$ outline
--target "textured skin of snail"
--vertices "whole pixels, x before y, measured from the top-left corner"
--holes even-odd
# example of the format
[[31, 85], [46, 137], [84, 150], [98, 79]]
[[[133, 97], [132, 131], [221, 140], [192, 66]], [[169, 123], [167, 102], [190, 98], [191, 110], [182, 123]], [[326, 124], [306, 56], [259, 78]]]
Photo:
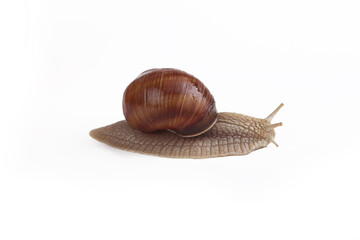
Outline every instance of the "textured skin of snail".
[[144, 133], [136, 130], [129, 126], [128, 121], [121, 121], [107, 126], [92, 130], [89, 135], [101, 142], [120, 149], [139, 153], [172, 158], [209, 158], [236, 155], [245, 155], [255, 150], [265, 147], [272, 142], [277, 146], [274, 140], [275, 136], [274, 128], [282, 125], [282, 123], [271, 124], [271, 120], [283, 105], [283, 103], [265, 119], [261, 119], [235, 113], [219, 113], [217, 121], [210, 130], [196, 137], [185, 138], [166, 130], [153, 133]]

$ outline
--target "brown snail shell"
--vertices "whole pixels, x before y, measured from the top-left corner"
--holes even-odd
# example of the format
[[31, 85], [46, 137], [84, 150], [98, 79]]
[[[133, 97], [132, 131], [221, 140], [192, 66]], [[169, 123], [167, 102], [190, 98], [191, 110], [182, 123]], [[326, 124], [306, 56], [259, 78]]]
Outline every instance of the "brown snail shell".
[[217, 119], [217, 112], [214, 98], [204, 84], [199, 80], [193, 76], [183, 71], [169, 68], [162, 69], [152, 69], [144, 72], [137, 77], [126, 89], [123, 96], [123, 109], [124, 115], [129, 125], [135, 129], [147, 133], [165, 129], [176, 132], [179, 136], [190, 137], [199, 135], [210, 129], [215, 123]]

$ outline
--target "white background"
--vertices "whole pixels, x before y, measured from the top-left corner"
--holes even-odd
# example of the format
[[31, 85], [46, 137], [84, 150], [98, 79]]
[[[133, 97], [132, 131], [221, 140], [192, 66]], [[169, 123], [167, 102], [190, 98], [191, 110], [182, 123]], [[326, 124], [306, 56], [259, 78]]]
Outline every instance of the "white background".
[[[360, 12], [359, 1], [322, 1], [318, 0], [288, 1], [186, 1], [88, 1], [74, 0], [52, 1], [9, 1], [0, 3], [0, 82], [1, 126], [0, 145], [0, 239], [275, 239], [360, 239], [360, 155], [359, 150]], [[193, 74], [206, 84], [216, 99], [218, 110], [242, 113], [257, 117], [265, 117], [282, 102], [286, 104], [273, 121], [282, 121], [285, 126], [276, 129], [279, 148], [272, 145], [246, 156], [199, 160], [158, 158], [117, 150], [95, 141], [87, 135], [89, 130], [123, 119], [121, 102], [124, 89], [140, 72], [155, 67], [175, 67]]]

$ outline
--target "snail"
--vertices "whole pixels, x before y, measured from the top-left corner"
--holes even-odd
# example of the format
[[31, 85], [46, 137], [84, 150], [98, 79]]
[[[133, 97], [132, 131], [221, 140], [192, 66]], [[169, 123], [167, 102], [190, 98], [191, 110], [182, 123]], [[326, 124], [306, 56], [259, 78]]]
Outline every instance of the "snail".
[[217, 113], [214, 99], [210, 92], [202, 82], [193, 76], [181, 70], [166, 68], [164, 69], [150, 69], [140, 74], [126, 89], [123, 96], [123, 109], [125, 120], [103, 127], [95, 129], [90, 131], [90, 136], [99, 141], [120, 149], [139, 153], [172, 158], [207, 158], [237, 155], [245, 155], [255, 150], [265, 147], [270, 143], [278, 145], [274, 140], [275, 134], [274, 128], [282, 126], [282, 122], [273, 124], [270, 122], [284, 104], [280, 104], [269, 116], [263, 119], [251, 117], [243, 114], [223, 112]]

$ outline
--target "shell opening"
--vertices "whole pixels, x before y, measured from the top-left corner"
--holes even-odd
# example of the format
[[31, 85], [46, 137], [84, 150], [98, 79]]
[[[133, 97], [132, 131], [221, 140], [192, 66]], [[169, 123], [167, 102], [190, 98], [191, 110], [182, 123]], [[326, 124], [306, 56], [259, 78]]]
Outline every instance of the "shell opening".
[[193, 134], [187, 135], [183, 135], [179, 133], [177, 133], [179, 136], [184, 137], [195, 137], [200, 135], [206, 132], [212, 128], [215, 124], [217, 121], [217, 114], [216, 117], [214, 121], [205, 129], [199, 132]]

